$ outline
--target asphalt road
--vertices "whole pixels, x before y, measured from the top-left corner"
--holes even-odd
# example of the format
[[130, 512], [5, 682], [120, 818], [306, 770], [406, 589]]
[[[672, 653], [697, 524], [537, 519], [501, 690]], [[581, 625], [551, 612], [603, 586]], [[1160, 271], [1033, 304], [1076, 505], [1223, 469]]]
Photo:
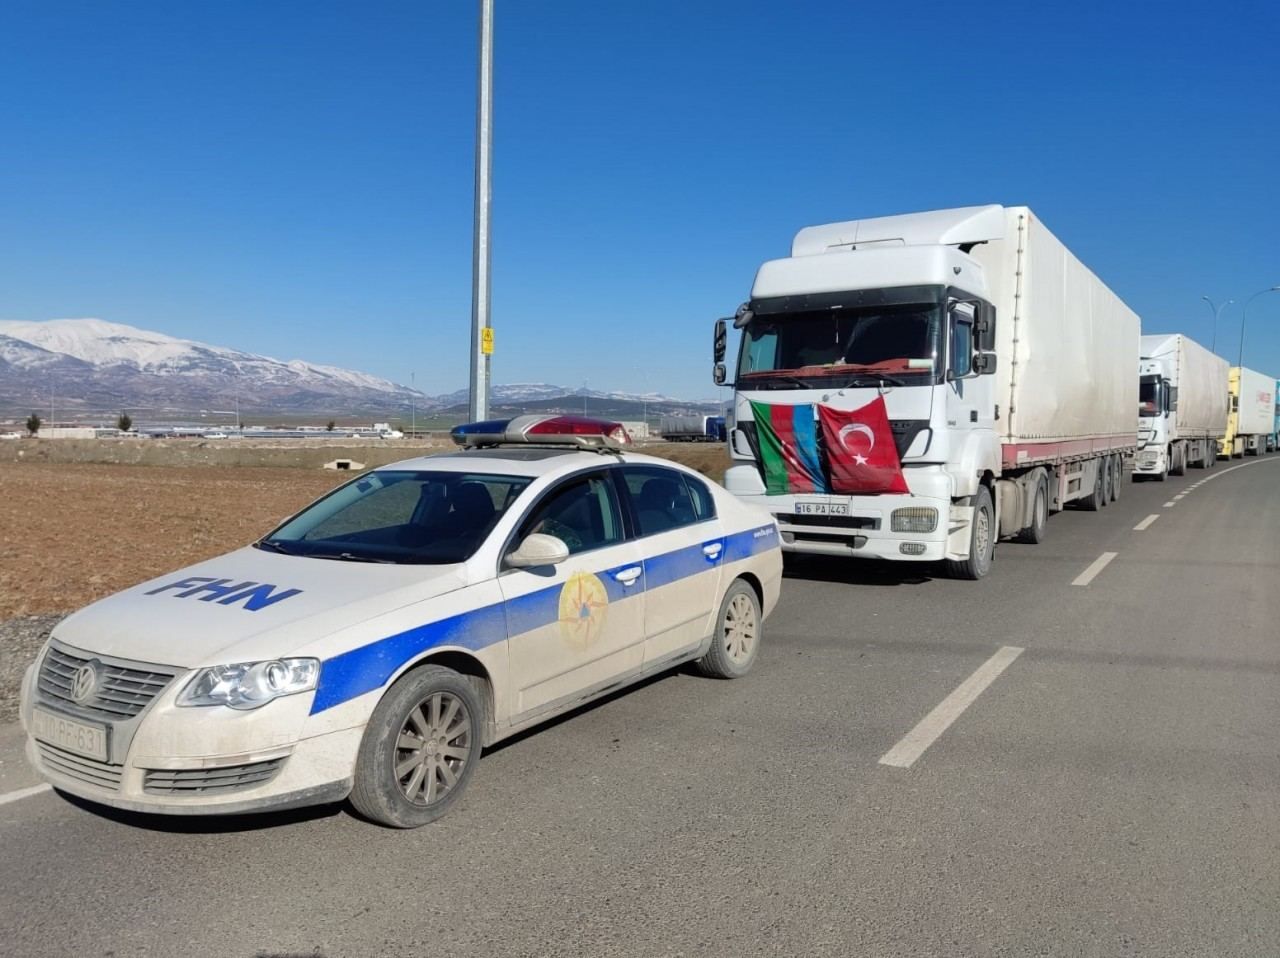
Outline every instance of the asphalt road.
[[[866, 564], [803, 563], [791, 572], [754, 673], [739, 682], [716, 682], [677, 672], [494, 749], [481, 763], [465, 801], [442, 823], [409, 833], [379, 830], [342, 810], [211, 822], [103, 815], [47, 792], [0, 805], [0, 953], [7, 955], [619, 955], [1025, 956], [1029, 955], [1280, 956], [1280, 457], [1154, 483], [1125, 484], [1120, 502], [1094, 514], [1072, 511], [1051, 518], [1045, 545], [1001, 544], [989, 580], [959, 583]], [[909, 768], [880, 761], [916, 753]]]

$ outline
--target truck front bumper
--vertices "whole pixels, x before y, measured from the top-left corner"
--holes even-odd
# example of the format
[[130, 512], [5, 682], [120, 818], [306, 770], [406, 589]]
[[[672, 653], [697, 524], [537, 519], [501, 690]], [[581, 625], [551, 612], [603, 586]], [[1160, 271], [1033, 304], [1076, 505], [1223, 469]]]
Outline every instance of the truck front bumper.
[[[803, 494], [768, 496], [759, 490], [759, 478], [754, 467], [749, 467], [750, 473], [735, 478], [732, 467], [726, 475], [726, 487], [738, 497], [769, 512], [778, 520], [783, 552], [901, 561], [934, 562], [948, 558], [961, 559], [968, 554], [972, 506], [952, 504], [950, 477], [939, 471], [912, 470], [907, 474], [912, 493], [856, 496]], [[828, 514], [807, 514], [807, 509], [828, 509]], [[916, 523], [918, 531], [908, 531], [908, 522]]]
[[1139, 474], [1153, 474], [1158, 475], [1164, 473], [1167, 469], [1165, 446], [1150, 445], [1141, 449], [1135, 454], [1134, 463], [1134, 473]]

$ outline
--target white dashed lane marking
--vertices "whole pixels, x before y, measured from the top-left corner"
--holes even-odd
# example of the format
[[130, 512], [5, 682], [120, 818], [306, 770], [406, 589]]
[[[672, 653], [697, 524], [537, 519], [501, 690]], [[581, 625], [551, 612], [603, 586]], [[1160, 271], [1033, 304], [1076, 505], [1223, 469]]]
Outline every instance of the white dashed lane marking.
[[1133, 531], [1144, 531], [1148, 528], [1159, 518], [1159, 514], [1153, 514], [1148, 516], [1136, 525], [1133, 529]]
[[0, 794], [0, 805], [6, 804], [51, 791], [51, 786], [47, 784], [38, 785], [2, 794]]
[[1105, 552], [1070, 583], [1074, 586], [1086, 586], [1119, 554], [1114, 552]]
[[880, 764], [909, 769], [933, 743], [1023, 651], [1021, 647], [1003, 646], [939, 704], [888, 752], [878, 760]]

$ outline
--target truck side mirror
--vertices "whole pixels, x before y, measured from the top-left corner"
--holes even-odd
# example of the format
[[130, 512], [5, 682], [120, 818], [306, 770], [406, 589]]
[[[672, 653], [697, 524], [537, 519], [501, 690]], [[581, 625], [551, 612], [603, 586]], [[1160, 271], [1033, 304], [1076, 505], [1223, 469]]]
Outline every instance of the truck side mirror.
[[725, 319], [718, 319], [715, 324], [713, 342], [713, 361], [717, 364], [722, 364], [726, 356], [727, 333], [726, 326], [728, 321]]
[[724, 362], [716, 362], [713, 367], [713, 381], [716, 386], [725, 385], [727, 380], [727, 371]]
[[995, 373], [997, 366], [997, 358], [995, 353], [991, 352], [980, 352], [974, 355], [972, 369], [978, 375], [985, 375]]

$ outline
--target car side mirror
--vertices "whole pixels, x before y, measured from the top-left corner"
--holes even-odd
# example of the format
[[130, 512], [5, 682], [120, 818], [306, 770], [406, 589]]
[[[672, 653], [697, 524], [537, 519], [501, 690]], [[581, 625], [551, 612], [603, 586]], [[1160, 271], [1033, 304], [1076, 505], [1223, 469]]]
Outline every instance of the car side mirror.
[[569, 549], [565, 542], [557, 537], [542, 533], [531, 533], [522, 541], [517, 549], [507, 555], [505, 563], [510, 568], [533, 568], [558, 565], [569, 559]]
[[997, 358], [995, 353], [989, 352], [979, 352], [973, 357], [972, 368], [977, 375], [987, 375], [995, 372], [997, 367]]

